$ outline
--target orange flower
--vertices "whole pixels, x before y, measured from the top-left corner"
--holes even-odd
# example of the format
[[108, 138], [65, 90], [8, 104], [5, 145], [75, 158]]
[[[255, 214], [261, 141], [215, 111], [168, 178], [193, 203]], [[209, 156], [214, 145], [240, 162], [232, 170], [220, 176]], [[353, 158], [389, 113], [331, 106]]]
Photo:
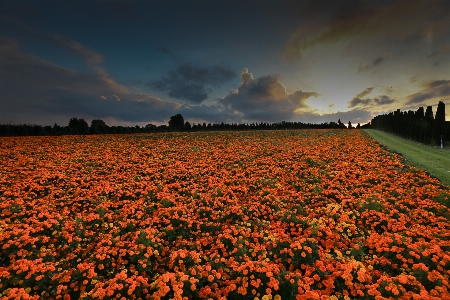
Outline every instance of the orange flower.
[[[334, 295], [341, 297], [380, 297], [388, 292], [382, 289], [387, 285], [391, 296], [410, 298], [446, 298], [449, 289], [446, 267], [450, 260], [446, 251], [448, 232], [443, 206], [432, 199], [449, 197], [448, 189], [422, 171], [403, 164], [400, 156], [387, 151], [361, 131], [333, 130], [290, 130], [259, 132], [172, 133], [134, 135], [34, 138], [3, 138], [0, 150], [0, 248], [3, 266], [0, 270], [1, 290], [8, 283], [23, 287], [12, 292], [27, 293], [32, 297], [64, 297], [81, 298], [82, 292], [97, 297], [116, 297], [137, 298], [191, 297], [187, 290], [195, 291], [201, 299], [222, 299], [236, 291], [244, 298], [267, 298], [270, 292], [291, 288], [297, 299], [316, 298]], [[423, 284], [420, 280], [443, 283], [436, 286]], [[197, 286], [205, 277], [208, 283], [197, 290]], [[44, 289], [41, 284], [56, 287], [55, 291]]]

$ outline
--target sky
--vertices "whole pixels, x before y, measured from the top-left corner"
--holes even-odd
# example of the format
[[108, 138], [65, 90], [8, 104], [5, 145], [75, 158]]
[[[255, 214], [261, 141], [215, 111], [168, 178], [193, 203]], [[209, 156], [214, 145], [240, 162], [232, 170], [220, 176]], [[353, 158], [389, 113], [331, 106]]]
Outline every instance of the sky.
[[450, 120], [450, 1], [444, 0], [352, 0], [346, 1], [324, 0], [207, 0], [153, 0], [143, 1], [105, 0], [39, 0], [0, 0], [0, 124], [68, 125], [70, 118], [103, 119], [107, 125], [138, 126], [166, 124], [172, 115], [179, 114], [192, 124], [204, 123], [272, 123], [286, 121], [309, 123], [336, 122], [364, 124], [377, 115], [397, 110], [416, 110], [421, 106], [432, 105], [435, 114], [439, 100], [446, 104], [446, 120]]

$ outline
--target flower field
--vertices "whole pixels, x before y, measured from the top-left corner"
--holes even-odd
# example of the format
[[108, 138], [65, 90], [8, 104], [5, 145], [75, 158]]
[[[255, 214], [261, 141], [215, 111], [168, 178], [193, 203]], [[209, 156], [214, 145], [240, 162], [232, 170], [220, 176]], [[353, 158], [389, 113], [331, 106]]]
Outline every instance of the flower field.
[[0, 299], [318, 299], [450, 299], [450, 189], [420, 170], [404, 164], [400, 156], [389, 152], [361, 130], [298, 130], [290, 131], [221, 132], [43, 137], [0, 138]]

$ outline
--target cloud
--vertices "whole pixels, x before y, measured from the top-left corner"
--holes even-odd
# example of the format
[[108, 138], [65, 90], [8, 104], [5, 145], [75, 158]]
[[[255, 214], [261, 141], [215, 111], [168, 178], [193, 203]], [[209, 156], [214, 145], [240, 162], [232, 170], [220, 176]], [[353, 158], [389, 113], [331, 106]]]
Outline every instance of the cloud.
[[244, 120], [253, 121], [259, 121], [274, 122], [291, 120], [296, 114], [297, 110], [308, 108], [304, 101], [311, 97], [317, 97], [319, 94], [315, 92], [305, 92], [300, 90], [290, 94], [287, 93], [285, 88], [279, 81], [278, 76], [274, 75], [268, 75], [254, 79], [252, 74], [248, 72], [248, 68], [244, 68], [241, 74], [241, 85], [232, 93], [222, 98], [219, 102], [229, 109], [241, 113]]
[[87, 63], [91, 65], [99, 64], [103, 62], [103, 56], [88, 47], [83, 45], [71, 38], [60, 35], [53, 35], [47, 37], [60, 46], [68, 50], [81, 58]]
[[439, 49], [440, 50], [435, 51], [428, 56], [428, 58], [430, 58], [436, 56], [444, 55], [448, 53], [450, 53], [450, 45], [446, 44], [448, 45], [445, 45]]
[[2, 38], [0, 45], [2, 56], [0, 63], [0, 77], [2, 98], [0, 96], [0, 123], [13, 119], [14, 122], [29, 123], [31, 118], [38, 117], [41, 122], [48, 125], [63, 118], [69, 118], [74, 116], [86, 118], [106, 118], [111, 117], [121, 121], [148, 121], [155, 120], [162, 121], [174, 111], [179, 109], [180, 105], [172, 102], [162, 100], [152, 95], [138, 95], [130, 93], [127, 88], [117, 83], [111, 78], [103, 74], [93, 73], [84, 73], [61, 67], [38, 57], [24, 53], [20, 49], [19, 45], [14, 39]]
[[391, 104], [395, 102], [395, 100], [385, 95], [383, 95], [377, 98], [371, 98], [363, 99], [355, 97], [349, 103], [349, 108], [352, 108], [358, 106], [363, 106], [365, 107], [379, 105], [384, 105]]
[[358, 39], [363, 36], [370, 37], [369, 44], [376, 45], [390, 39], [404, 41], [413, 37], [418, 40], [427, 40], [431, 34], [435, 38], [439, 35], [445, 33], [450, 23], [448, 16], [450, 7], [448, 1], [442, 0], [430, 2], [425, 0], [370, 1], [357, 0], [353, 1], [311, 1], [302, 11], [299, 17], [303, 22], [290, 36], [285, 45], [284, 57], [291, 60], [300, 60], [306, 50], [321, 44], [328, 44], [347, 39]]
[[385, 57], [381, 56], [376, 58], [372, 61], [372, 64], [363, 63], [359, 65], [358, 69], [358, 73], [366, 72], [367, 71], [374, 67], [378, 66], [383, 62], [384, 58]]
[[45, 38], [51, 42], [62, 48], [64, 48], [75, 55], [81, 58], [93, 72], [100, 76], [105, 77], [108, 81], [109, 76], [106, 71], [101, 65], [104, 60], [102, 55], [86, 46], [83, 45], [73, 39], [72, 38], [60, 35], [49, 35]]
[[54, 90], [51, 98], [42, 106], [48, 111], [57, 114], [63, 114], [67, 115], [69, 111], [73, 115], [81, 115], [90, 117], [103, 119], [110, 118], [126, 122], [138, 122], [163, 121], [180, 108], [180, 104], [166, 101], [150, 95], [125, 94], [120, 96], [116, 95], [112, 95], [106, 99], [92, 95], [78, 93], [73, 91], [59, 90]]
[[5, 19], [7, 24], [13, 25], [17, 29], [18, 29], [31, 39], [46, 43], [66, 50], [83, 60], [90, 69], [95, 73], [104, 77], [108, 77], [107, 73], [101, 65], [104, 60], [101, 54], [86, 46], [67, 36], [56, 34], [51, 34], [36, 27], [28, 25], [27, 23], [15, 17], [3, 14], [0, 14], [1, 17]]
[[198, 123], [203, 122], [210, 123], [216, 123], [220, 124], [221, 122], [228, 123], [242, 123], [242, 114], [229, 108], [225, 107], [217, 101], [210, 105], [201, 104], [197, 105], [183, 105], [178, 109], [177, 113], [181, 113], [186, 120], [191, 120], [191, 123]]
[[376, 98], [368, 98], [364, 99], [362, 98], [366, 96], [369, 94], [373, 91], [374, 87], [369, 87], [371, 88], [367, 88], [362, 92], [358, 94], [350, 101], [349, 102], [349, 108], [353, 108], [357, 106], [369, 107], [379, 105], [386, 105], [395, 102], [395, 100], [385, 95], [380, 96]]
[[184, 63], [177, 68], [169, 71], [167, 76], [149, 83], [147, 85], [158, 91], [164, 91], [168, 92], [168, 95], [174, 98], [188, 101], [188, 102], [196, 104], [200, 103], [207, 98], [210, 91], [210, 87], [213, 86], [217, 87], [227, 81], [236, 77], [236, 73], [233, 71], [222, 65], [216, 65], [208, 67], [201, 67], [195, 66], [190, 63]]
[[58, 66], [36, 56], [21, 52], [18, 43], [10, 39], [6, 39], [6, 44], [2, 43], [2, 60], [0, 60], [1, 69], [0, 72], [4, 88], [8, 91], [21, 93], [26, 90], [36, 90], [45, 91], [47, 86], [52, 87], [58, 87], [62, 89], [74, 90], [85, 93], [98, 93], [99, 95], [111, 93], [112, 94], [120, 94], [127, 93], [127, 88], [121, 85], [116, 83], [103, 74], [81, 73], [65, 68]]
[[370, 87], [368, 88], [367, 88], [362, 92], [356, 95], [357, 98], [361, 98], [367, 95], [372, 92], [372, 91], [374, 88], [375, 87]]
[[[309, 108], [305, 101], [312, 97], [317, 97], [318, 93], [310, 91], [298, 91], [288, 94], [276, 75], [272, 75], [255, 78], [245, 68], [241, 75], [241, 84], [234, 92], [210, 105], [179, 104], [161, 99], [152, 95], [130, 93], [127, 88], [115, 82], [112, 78], [93, 73], [84, 73], [61, 67], [38, 57], [22, 52], [18, 43], [12, 39], [3, 39], [0, 44], [2, 55], [0, 62], [0, 77], [2, 97], [0, 97], [0, 123], [11, 121], [15, 123], [38, 123], [42, 125], [50, 125], [56, 122], [61, 125], [67, 125], [68, 120], [72, 117], [84, 118], [85, 120], [100, 119], [118, 124], [155, 123], [166, 123], [168, 118], [172, 115], [180, 113], [188, 120], [200, 120], [213, 123], [239, 123], [253, 121], [262, 122], [295, 121], [315, 123], [341, 120], [346, 121], [359, 122], [368, 116], [366, 111], [356, 110], [351, 112], [323, 115], [308, 112]], [[205, 82], [209, 83], [219, 81], [220, 77], [215, 75], [207, 76], [197, 70], [184, 69], [179, 73], [187, 74], [201, 83]], [[435, 81], [434, 85], [446, 84]], [[215, 69], [211, 67], [208, 71]]]
[[419, 92], [412, 94], [407, 97], [408, 101], [404, 104], [408, 105], [424, 103], [425, 101], [433, 99], [436, 103], [446, 97], [450, 97], [450, 80], [432, 80], [434, 81], [429, 81], [424, 84], [422, 90]]
[[[110, 76], [96, 73], [85, 73], [79, 72], [53, 64], [48, 61], [21, 51], [19, 43], [15, 40], [10, 38], [1, 38], [0, 43], [0, 49], [2, 56], [0, 63], [0, 87], [2, 95], [0, 99], [0, 124], [11, 121], [15, 124], [37, 122], [42, 125], [50, 125], [56, 122], [61, 125], [66, 125], [71, 117], [83, 118], [87, 120], [94, 119], [100, 119], [117, 124], [156, 123], [165, 123], [170, 116], [180, 112], [186, 119], [201, 120], [205, 122], [240, 122], [243, 115], [218, 103], [210, 105], [185, 105], [161, 99], [152, 95], [131, 93], [126, 87], [115, 82]], [[214, 66], [205, 70], [215, 73], [206, 78], [198, 69], [181, 68], [181, 73], [194, 78], [200, 83], [216, 83], [221, 81], [222, 66]], [[99, 63], [100, 59], [93, 62]], [[93, 61], [87, 58], [86, 61]]]
[[246, 86], [250, 84], [254, 81], [253, 74], [248, 72], [248, 69], [246, 68], [244, 68], [241, 74], [241, 84], [242, 86]]

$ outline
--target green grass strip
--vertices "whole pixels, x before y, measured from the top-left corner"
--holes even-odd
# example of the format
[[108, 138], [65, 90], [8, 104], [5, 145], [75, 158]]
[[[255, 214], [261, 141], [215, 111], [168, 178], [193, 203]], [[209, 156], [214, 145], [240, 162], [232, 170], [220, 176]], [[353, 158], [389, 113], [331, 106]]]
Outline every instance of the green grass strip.
[[428, 146], [392, 135], [378, 130], [370, 129], [364, 129], [365, 132], [380, 143], [388, 147], [391, 151], [399, 153], [405, 158], [407, 163], [427, 171], [431, 175], [437, 178], [445, 185], [450, 187], [450, 148], [446, 147], [443, 149], [436, 147]]

